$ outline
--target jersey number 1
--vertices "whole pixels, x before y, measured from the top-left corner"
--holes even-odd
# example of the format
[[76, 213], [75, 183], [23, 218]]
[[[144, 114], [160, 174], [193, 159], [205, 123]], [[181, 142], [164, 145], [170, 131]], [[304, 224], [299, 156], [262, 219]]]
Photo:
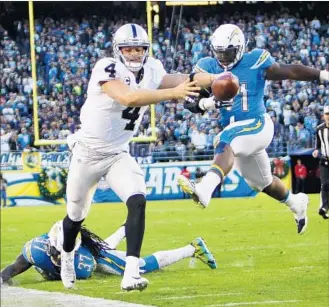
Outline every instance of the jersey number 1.
[[247, 87], [247, 83], [242, 83], [240, 87], [241, 100], [242, 104], [242, 110], [243, 112], [247, 112], [249, 110], [248, 106], [248, 102]]
[[[239, 95], [241, 95], [241, 99], [242, 109], [243, 112], [247, 112], [249, 111], [248, 104], [248, 96], [247, 87], [247, 83], [241, 83]], [[233, 114], [230, 118], [230, 123], [233, 123], [235, 120], [235, 118]], [[233, 104], [233, 99], [231, 101]]]
[[122, 111], [122, 118], [127, 120], [131, 120], [127, 123], [124, 129], [125, 130], [133, 131], [135, 127], [135, 123], [137, 119], [138, 121], [139, 115], [140, 107], [129, 107]]

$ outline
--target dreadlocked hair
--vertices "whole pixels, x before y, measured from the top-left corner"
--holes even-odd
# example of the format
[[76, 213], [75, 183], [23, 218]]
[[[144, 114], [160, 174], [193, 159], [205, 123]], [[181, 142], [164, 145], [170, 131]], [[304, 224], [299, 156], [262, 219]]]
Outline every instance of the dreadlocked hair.
[[101, 253], [102, 251], [111, 250], [111, 249], [105, 241], [95, 234], [93, 233], [89, 230], [83, 225], [80, 232], [81, 234], [81, 245], [89, 250], [95, 258], [100, 257], [101, 257]]

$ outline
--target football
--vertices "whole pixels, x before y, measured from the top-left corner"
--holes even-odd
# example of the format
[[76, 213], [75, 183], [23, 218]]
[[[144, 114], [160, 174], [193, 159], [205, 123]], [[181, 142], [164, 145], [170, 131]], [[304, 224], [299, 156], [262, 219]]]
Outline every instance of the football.
[[211, 86], [212, 92], [214, 96], [217, 100], [224, 101], [228, 101], [232, 99], [238, 94], [239, 90], [239, 81], [237, 77], [233, 74], [230, 72], [224, 72], [216, 79], [213, 82]]

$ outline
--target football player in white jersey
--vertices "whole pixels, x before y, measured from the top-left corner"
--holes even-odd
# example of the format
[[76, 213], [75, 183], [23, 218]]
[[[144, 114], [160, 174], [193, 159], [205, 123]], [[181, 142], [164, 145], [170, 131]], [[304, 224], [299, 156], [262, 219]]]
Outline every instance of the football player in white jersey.
[[146, 110], [149, 105], [172, 99], [183, 99], [189, 96], [199, 96], [199, 90], [203, 87], [209, 87], [217, 76], [203, 73], [193, 73], [189, 75], [177, 74], [167, 74], [160, 61], [148, 56], [150, 44], [146, 31], [137, 24], [127, 24], [117, 29], [113, 40], [114, 58], [103, 58], [97, 62], [92, 72], [88, 87], [87, 98], [81, 110], [81, 130], [67, 139], [72, 155], [67, 182], [67, 215], [63, 221], [64, 239], [61, 257], [61, 278], [65, 288], [73, 288], [76, 278], [74, 267], [74, 252], [75, 240], [88, 213], [93, 195], [100, 180], [103, 176], [111, 188], [127, 206], [128, 212], [126, 223], [127, 254], [125, 271], [121, 284], [121, 288], [128, 291], [137, 289], [142, 290], [148, 286], [148, 280], [140, 276], [139, 260], [145, 225], [146, 189], [143, 172], [135, 160], [130, 156], [128, 145], [140, 123]]

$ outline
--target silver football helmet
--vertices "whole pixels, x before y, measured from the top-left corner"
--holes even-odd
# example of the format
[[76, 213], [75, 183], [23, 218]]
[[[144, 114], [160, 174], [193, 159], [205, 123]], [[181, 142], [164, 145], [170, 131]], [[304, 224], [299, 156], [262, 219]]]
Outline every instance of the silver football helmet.
[[[119, 59], [130, 71], [134, 72], [138, 72], [143, 66], [146, 62], [149, 54], [150, 42], [147, 34], [145, 30], [140, 26], [136, 24], [126, 24], [122, 26], [115, 32], [113, 40], [113, 49], [115, 57]], [[145, 51], [142, 57], [136, 58], [129, 58], [124, 56], [121, 50], [122, 47], [143, 47]]]

